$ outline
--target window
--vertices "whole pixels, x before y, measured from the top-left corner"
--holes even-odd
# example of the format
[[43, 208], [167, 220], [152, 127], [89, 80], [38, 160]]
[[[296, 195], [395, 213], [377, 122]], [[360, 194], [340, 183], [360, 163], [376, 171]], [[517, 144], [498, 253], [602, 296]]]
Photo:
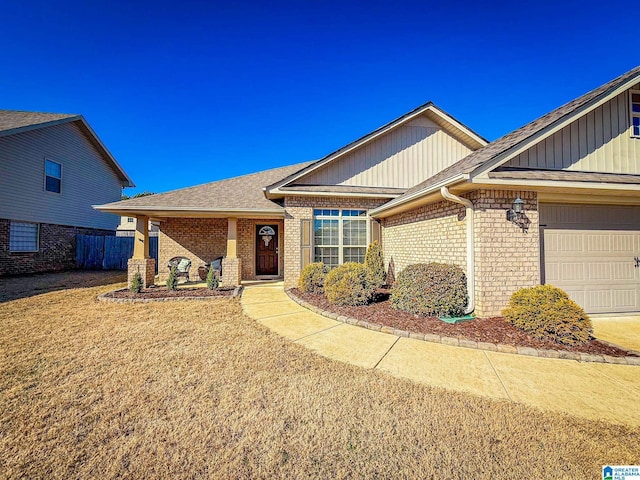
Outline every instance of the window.
[[12, 222], [10, 224], [10, 239], [9, 244], [10, 248], [10, 252], [38, 252], [38, 224], [34, 223]]
[[640, 137], [640, 91], [636, 90], [630, 90], [630, 111], [632, 131], [632, 136], [636, 137]]
[[131, 217], [127, 217], [127, 223], [133, 223], [135, 220], [135, 218]]
[[365, 210], [315, 209], [314, 214], [314, 257], [316, 262], [322, 262], [331, 267], [350, 261], [363, 263], [367, 246], [367, 219]]
[[49, 192], [57, 193], [61, 193], [61, 182], [62, 168], [61, 164], [49, 160], [45, 160], [45, 190]]

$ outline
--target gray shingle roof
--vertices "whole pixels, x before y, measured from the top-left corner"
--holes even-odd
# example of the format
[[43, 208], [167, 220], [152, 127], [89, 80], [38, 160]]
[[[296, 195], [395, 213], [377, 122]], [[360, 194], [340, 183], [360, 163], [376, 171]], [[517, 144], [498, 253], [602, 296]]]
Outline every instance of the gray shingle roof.
[[562, 106], [473, 152], [466, 157], [421, 183], [409, 189], [403, 196], [399, 197], [384, 205], [384, 208], [403, 203], [406, 198], [462, 174], [469, 174], [536, 134], [575, 113], [580, 109], [594, 103], [640, 75], [640, 66], [639, 66], [607, 83]]
[[208, 212], [225, 211], [283, 210], [281, 206], [265, 197], [262, 188], [307, 166], [312, 162], [306, 162], [300, 164], [268, 170], [246, 175], [154, 195], [116, 202], [99, 206], [100, 210], [140, 211], [177, 210]]
[[0, 110], [0, 132], [4, 132], [47, 123], [74, 118], [81, 116], [74, 114], [45, 113], [39, 112], [17, 111], [11, 110]]

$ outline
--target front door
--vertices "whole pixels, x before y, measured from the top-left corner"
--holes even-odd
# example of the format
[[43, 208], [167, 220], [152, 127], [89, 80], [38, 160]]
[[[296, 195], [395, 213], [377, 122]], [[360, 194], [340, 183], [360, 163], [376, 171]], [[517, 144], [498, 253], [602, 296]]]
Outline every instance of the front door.
[[256, 276], [278, 276], [278, 225], [256, 225]]

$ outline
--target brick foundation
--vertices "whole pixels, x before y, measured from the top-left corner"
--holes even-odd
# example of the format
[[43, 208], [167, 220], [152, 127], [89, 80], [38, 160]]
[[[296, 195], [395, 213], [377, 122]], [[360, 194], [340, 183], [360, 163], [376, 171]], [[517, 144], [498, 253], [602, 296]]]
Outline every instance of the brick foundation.
[[41, 223], [39, 229], [39, 252], [10, 252], [9, 246], [10, 230], [10, 219], [0, 219], [0, 276], [42, 272], [72, 270], [77, 268], [75, 259], [76, 251], [76, 234], [105, 236], [114, 235], [115, 231]]
[[155, 259], [151, 258], [145, 259], [136, 259], [132, 258], [128, 260], [128, 286], [129, 288], [136, 273], [140, 273], [143, 283], [144, 288], [154, 284], [155, 276]]
[[224, 258], [222, 262], [222, 284], [226, 286], [236, 286], [241, 284], [242, 276], [242, 260], [239, 258]]

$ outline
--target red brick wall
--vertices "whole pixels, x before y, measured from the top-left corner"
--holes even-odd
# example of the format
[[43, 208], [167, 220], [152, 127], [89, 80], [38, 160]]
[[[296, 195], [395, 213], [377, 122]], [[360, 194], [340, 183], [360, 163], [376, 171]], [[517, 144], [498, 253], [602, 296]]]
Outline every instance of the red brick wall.
[[76, 251], [76, 234], [95, 235], [114, 235], [115, 231], [49, 224], [40, 224], [39, 233], [39, 252], [10, 252], [9, 248], [10, 226], [10, 219], [0, 219], [0, 276], [8, 275], [76, 269], [75, 255]]

